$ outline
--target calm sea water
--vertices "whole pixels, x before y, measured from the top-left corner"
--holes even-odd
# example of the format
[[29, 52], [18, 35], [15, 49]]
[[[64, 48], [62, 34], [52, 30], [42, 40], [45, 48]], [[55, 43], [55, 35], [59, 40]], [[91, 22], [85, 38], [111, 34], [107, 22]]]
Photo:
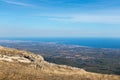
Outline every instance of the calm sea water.
[[12, 41], [17, 40], [26, 41], [41, 42], [55, 42], [61, 44], [65, 44], [76, 45], [85, 46], [97, 48], [119, 48], [120, 50], [120, 38], [0, 38], [0, 40], [14, 40]]

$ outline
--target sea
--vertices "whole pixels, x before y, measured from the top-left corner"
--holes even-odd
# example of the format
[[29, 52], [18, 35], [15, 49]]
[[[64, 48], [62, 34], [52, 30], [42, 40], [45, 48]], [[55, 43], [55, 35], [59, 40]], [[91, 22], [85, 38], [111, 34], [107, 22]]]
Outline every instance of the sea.
[[111, 48], [120, 49], [120, 38], [0, 38], [0, 40], [6, 40], [17, 41], [15, 40], [21, 41], [25, 41], [40, 42], [52, 42], [60, 44], [76, 45], [83, 46], [84, 46], [96, 48]]

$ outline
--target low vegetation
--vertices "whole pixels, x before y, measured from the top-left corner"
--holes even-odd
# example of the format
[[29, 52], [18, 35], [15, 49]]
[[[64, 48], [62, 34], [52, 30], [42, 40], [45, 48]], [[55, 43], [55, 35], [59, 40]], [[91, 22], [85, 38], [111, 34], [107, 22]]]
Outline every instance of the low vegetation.
[[[63, 65], [59, 65], [51, 63], [46, 62], [42, 57], [43, 56], [33, 54], [29, 52], [21, 51], [19, 51], [14, 49], [2, 48], [4, 47], [0, 48], [0, 54], [2, 55], [13, 56], [15, 57], [16, 55], [20, 57], [23, 57], [30, 61], [29, 63], [25, 62], [21, 62], [17, 59], [12, 62], [5, 60], [0, 60], [0, 80], [120, 80], [120, 76], [118, 75], [113, 75], [99, 74], [95, 73], [87, 72], [85, 70], [73, 67]], [[3, 52], [5, 53], [2, 53]]]
[[0, 45], [1, 45], [5, 46], [22, 50], [26, 50], [34, 53], [42, 55], [46, 61], [58, 64], [62, 64], [75, 67], [81, 68], [86, 70], [86, 71], [98, 73], [107, 74], [113, 74], [120, 75], [120, 49], [97, 48], [86, 47], [73, 45], [68, 45], [57, 43], [41, 42], [37, 42], [21, 41], [23, 42], [19, 41], [19, 42], [12, 41], [8, 42], [5, 41], [1, 42], [0, 41]]

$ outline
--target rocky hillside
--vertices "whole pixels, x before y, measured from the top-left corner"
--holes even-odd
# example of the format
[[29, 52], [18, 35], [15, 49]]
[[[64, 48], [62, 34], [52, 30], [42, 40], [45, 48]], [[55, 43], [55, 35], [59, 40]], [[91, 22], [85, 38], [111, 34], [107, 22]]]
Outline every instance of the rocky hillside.
[[48, 61], [45, 61], [43, 57], [39, 55], [34, 54], [30, 52], [22, 51], [14, 49], [7, 48], [3, 47], [0, 47], [0, 80], [120, 80], [120, 76], [114, 75], [109, 75], [99, 74], [95, 73], [87, 72], [85, 70], [73, 67], [63, 65], [59, 65], [47, 62]]

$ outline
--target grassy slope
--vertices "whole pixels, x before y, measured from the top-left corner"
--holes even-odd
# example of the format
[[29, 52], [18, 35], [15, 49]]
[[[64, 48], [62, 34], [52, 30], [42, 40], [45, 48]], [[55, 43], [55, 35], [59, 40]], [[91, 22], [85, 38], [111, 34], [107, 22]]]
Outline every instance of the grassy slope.
[[0, 80], [120, 80], [120, 76], [106, 75], [92, 73], [76, 72], [75, 74], [74, 70], [72, 74], [70, 73], [69, 75], [66, 71], [62, 72], [58, 70], [57, 72], [55, 72], [53, 70], [53, 72], [49, 70], [44, 70], [46, 71], [39, 69], [41, 68], [35, 68], [30, 66], [30, 64], [16, 63], [12, 63], [1, 61], [0, 62]]
[[[0, 80], [120, 80], [120, 76], [113, 75], [109, 75], [99, 74], [87, 72], [83, 70], [79, 69], [76, 69], [69, 67], [57, 65], [52, 65], [48, 63], [43, 61], [43, 64], [40, 66], [35, 67], [36, 63], [26, 63], [14, 62], [0, 61]], [[19, 54], [21, 54], [20, 51], [14, 50], [11, 49], [11, 51], [7, 49], [6, 49], [2, 52], [4, 52], [16, 55], [16, 53]], [[28, 56], [29, 54], [28, 52], [28, 54], [26, 53]], [[30, 53], [33, 55], [35, 54]], [[42, 65], [42, 69], [41, 67]]]

